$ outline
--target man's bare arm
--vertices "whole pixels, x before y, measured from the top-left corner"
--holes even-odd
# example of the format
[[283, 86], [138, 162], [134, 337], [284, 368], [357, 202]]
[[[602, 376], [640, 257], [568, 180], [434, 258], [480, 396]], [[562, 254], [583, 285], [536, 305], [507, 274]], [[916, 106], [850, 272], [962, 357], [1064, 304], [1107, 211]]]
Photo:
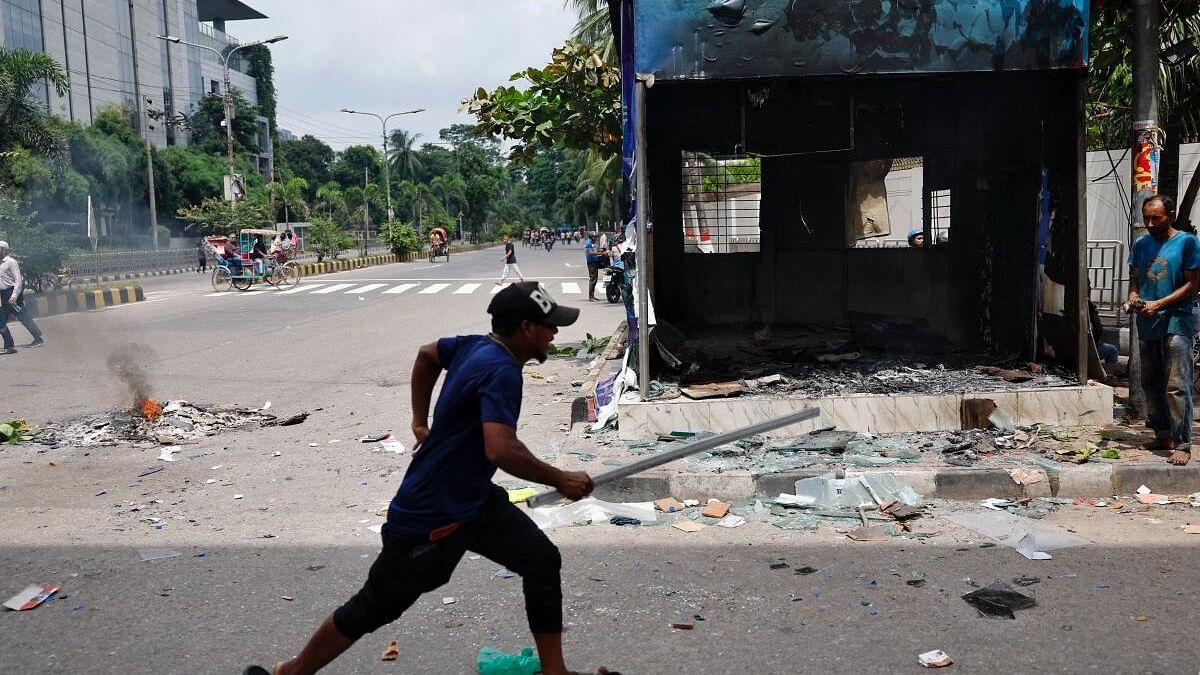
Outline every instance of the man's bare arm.
[[515, 428], [505, 424], [485, 421], [483, 425], [486, 456], [490, 461], [505, 472], [518, 478], [554, 487], [569, 499], [579, 499], [590, 493], [594, 487], [589, 476], [583, 472], [571, 472], [563, 471], [535, 457], [517, 437]]
[[443, 368], [439, 357], [436, 343], [429, 343], [419, 349], [410, 378], [413, 415], [412, 428], [418, 447], [424, 443], [429, 434], [428, 419], [433, 390]]
[[1192, 302], [1200, 290], [1200, 270], [1184, 270], [1185, 283], [1164, 298], [1146, 303], [1142, 311], [1144, 315], [1151, 316], [1162, 310], [1184, 301]]

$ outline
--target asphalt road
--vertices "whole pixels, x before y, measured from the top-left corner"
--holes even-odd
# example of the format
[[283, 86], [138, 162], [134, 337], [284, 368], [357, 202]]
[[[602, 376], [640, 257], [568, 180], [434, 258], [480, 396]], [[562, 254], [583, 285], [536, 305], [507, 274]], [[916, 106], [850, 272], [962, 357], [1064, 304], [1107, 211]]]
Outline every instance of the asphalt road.
[[[489, 318], [485, 311], [501, 268], [499, 248], [452, 255], [449, 262], [412, 262], [304, 279], [295, 290], [214, 293], [205, 276], [186, 274], [145, 280], [146, 302], [41, 319], [48, 345], [0, 358], [0, 415], [45, 419], [92, 413], [129, 403], [130, 392], [106, 365], [113, 354], [129, 352], [144, 370], [151, 395], [165, 399], [184, 398], [243, 405], [271, 400], [286, 409], [310, 409], [353, 399], [371, 413], [384, 412], [361, 399], [364, 391], [405, 382], [418, 346], [446, 335], [487, 332]], [[559, 333], [558, 344], [578, 343], [586, 334], [609, 335], [623, 316], [622, 306], [586, 302], [587, 275], [581, 247], [556, 248], [552, 253], [518, 247], [518, 259], [527, 278], [541, 280], [560, 303], [584, 307], [580, 321]], [[19, 345], [26, 341], [22, 326], [10, 326]]]
[[[213, 296], [203, 279], [186, 275], [148, 281], [148, 303], [45, 319], [48, 346], [0, 360], [0, 416], [23, 415], [43, 424], [129, 405], [129, 393], [105, 365], [112, 351], [132, 345], [154, 396], [256, 407], [271, 399], [273, 413], [311, 412], [304, 425], [231, 431], [185, 444], [175, 463], [159, 462], [156, 447], [0, 446], [0, 600], [33, 583], [62, 584], [61, 597], [29, 612], [0, 612], [0, 669], [16, 673], [238, 673], [248, 662], [270, 663], [295, 652], [314, 625], [358, 588], [379, 545], [373, 532], [409, 460], [355, 441], [364, 434], [392, 431], [408, 439], [408, 372], [416, 346], [442, 335], [486, 330], [485, 309], [500, 259], [498, 250], [453, 256], [449, 263], [393, 265], [309, 280], [300, 292]], [[1055, 552], [1053, 561], [1031, 561], [935, 515], [974, 506], [942, 504], [916, 528], [930, 538], [854, 543], [826, 523], [817, 532], [783, 531], [763, 522], [686, 534], [666, 526], [619, 528], [606, 524], [552, 530], [563, 553], [567, 653], [573, 668], [606, 666], [628, 673], [916, 673], [918, 653], [941, 648], [957, 661], [950, 673], [1190, 673], [1198, 671], [1200, 650], [1192, 630], [1200, 605], [1195, 559], [1200, 539], [1182, 528], [1200, 520], [1200, 508], [1133, 506], [1122, 511], [1064, 506], [1046, 522], [1077, 532], [1089, 545]], [[512, 651], [532, 642], [525, 628], [519, 579], [505, 578], [487, 559], [465, 559], [449, 585], [421, 600], [405, 617], [359, 642], [329, 673], [469, 673], [481, 645]], [[588, 366], [586, 357], [528, 366], [519, 434], [539, 455], [557, 463], [579, 449], [601, 454], [591, 465], [601, 471], [605, 450], [568, 425], [568, 407]], [[959, 597], [979, 585], [1029, 575], [1040, 582], [1023, 589], [1039, 603], [1008, 620], [982, 618]], [[583, 299], [560, 285], [585, 282], [579, 248], [546, 254], [517, 248], [523, 270], [540, 278], [564, 304]], [[562, 344], [609, 332], [622, 317], [621, 307], [583, 302], [582, 321], [559, 334]], [[400, 659], [388, 664], [377, 658], [391, 638], [400, 641]], [[173, 549], [175, 557], [143, 562], [140, 551]], [[356, 285], [326, 293], [314, 291], [345, 283]], [[796, 576], [805, 565], [820, 571]]]

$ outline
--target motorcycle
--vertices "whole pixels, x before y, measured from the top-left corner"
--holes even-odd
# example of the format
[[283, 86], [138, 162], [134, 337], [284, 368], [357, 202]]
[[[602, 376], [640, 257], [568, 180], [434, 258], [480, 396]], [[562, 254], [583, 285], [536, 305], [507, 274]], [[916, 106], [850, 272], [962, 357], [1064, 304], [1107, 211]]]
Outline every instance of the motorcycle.
[[622, 298], [621, 294], [624, 283], [624, 270], [622, 265], [618, 262], [603, 269], [603, 278], [602, 280], [606, 298], [611, 303], [616, 303], [620, 302]]

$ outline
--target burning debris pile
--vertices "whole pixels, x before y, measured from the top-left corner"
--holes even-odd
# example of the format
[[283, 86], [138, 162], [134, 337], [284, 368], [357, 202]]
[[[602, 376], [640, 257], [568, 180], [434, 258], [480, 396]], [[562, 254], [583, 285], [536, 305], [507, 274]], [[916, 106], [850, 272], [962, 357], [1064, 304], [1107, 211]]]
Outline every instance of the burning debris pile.
[[61, 425], [50, 425], [39, 440], [45, 444], [84, 447], [109, 446], [128, 443], [155, 445], [174, 445], [197, 440], [226, 431], [256, 426], [269, 426], [279, 424], [277, 417], [263, 411], [204, 406], [186, 401], [169, 401], [164, 405], [152, 398], [146, 398], [128, 408], [104, 413]]
[[303, 413], [281, 420], [261, 409], [257, 410], [202, 405], [181, 400], [162, 402], [152, 397], [148, 378], [141, 364], [154, 352], [146, 345], [129, 345], [113, 352], [108, 358], [108, 368], [128, 389], [133, 403], [127, 407], [62, 424], [48, 425], [45, 431], [37, 440], [44, 444], [54, 446], [96, 447], [123, 444], [172, 445], [194, 441], [226, 431], [254, 426], [284, 426], [301, 422], [308, 416]]
[[689, 340], [667, 328], [653, 335], [657, 353], [668, 368], [651, 387], [659, 400], [683, 395], [695, 398], [744, 394], [824, 397], [853, 394], [937, 394], [1012, 390], [1022, 388], [1069, 386], [1076, 383], [1072, 374], [1039, 364], [1020, 363], [995, 365], [978, 365], [990, 360], [985, 356], [944, 354], [910, 355], [858, 351], [846, 337], [834, 331], [806, 330], [793, 335], [750, 340], [745, 336], [715, 334]]

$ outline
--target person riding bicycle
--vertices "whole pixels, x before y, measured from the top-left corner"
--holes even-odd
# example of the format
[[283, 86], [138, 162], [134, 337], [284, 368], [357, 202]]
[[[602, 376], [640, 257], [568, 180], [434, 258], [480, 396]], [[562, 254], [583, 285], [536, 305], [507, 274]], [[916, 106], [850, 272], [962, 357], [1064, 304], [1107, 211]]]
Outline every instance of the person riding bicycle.
[[242, 273], [243, 269], [243, 263], [240, 250], [237, 241], [237, 233], [232, 233], [227, 237], [221, 252], [222, 259], [233, 275], [238, 275]]
[[261, 235], [255, 235], [250, 257], [254, 264], [257, 274], [261, 275], [265, 273], [265, 269], [266, 261], [270, 255], [264, 243]]

